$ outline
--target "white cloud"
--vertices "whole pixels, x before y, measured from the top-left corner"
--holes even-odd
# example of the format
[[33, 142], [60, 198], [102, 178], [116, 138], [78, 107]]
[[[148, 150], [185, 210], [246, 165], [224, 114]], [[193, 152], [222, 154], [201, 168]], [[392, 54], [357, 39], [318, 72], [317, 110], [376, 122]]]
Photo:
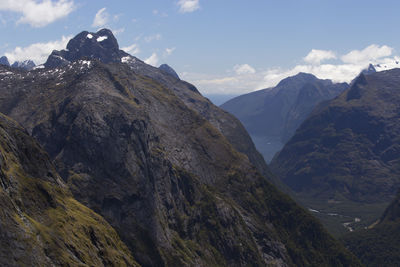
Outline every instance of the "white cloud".
[[[373, 64], [378, 71], [399, 67], [400, 58], [397, 56], [392, 56], [393, 48], [389, 47], [385, 45], [381, 46], [373, 44], [361, 50], [353, 50], [340, 57], [340, 61], [336, 64], [321, 64], [322, 60], [318, 62], [317, 57], [307, 63], [313, 63], [311, 64], [298, 65], [290, 69], [284, 70], [278, 68], [274, 68], [267, 71], [262, 82], [259, 84], [258, 88], [264, 88], [274, 86], [282, 79], [289, 76], [295, 75], [300, 72], [304, 72], [313, 74], [319, 78], [324, 79], [330, 79], [336, 82], [349, 82], [355, 78], [358, 74], [370, 64]], [[315, 50], [313, 50], [308, 54], [310, 55]], [[320, 58], [328, 59], [322, 56]], [[328, 52], [325, 56], [329, 56]]]
[[124, 32], [125, 30], [125, 28], [121, 28], [117, 29], [113, 29], [112, 31], [114, 35], [118, 35]]
[[[353, 50], [341, 56], [329, 50], [311, 50], [309, 54], [303, 58], [304, 62], [291, 68], [284, 69], [280, 68], [271, 68], [264, 70], [255, 71], [251, 66], [245, 66], [249, 64], [237, 65], [234, 68], [234, 73], [231, 72], [227, 75], [204, 74], [183, 72], [181, 76], [184, 79], [195, 84], [202, 93], [207, 94], [242, 94], [265, 88], [276, 86], [284, 78], [298, 74], [300, 72], [311, 73], [321, 79], [330, 79], [336, 82], [349, 82], [355, 78], [363, 69], [367, 68], [370, 63], [374, 65], [377, 71], [386, 70], [400, 67], [400, 57], [393, 54], [393, 48], [386, 46], [371, 45], [361, 50]], [[339, 59], [332, 64], [323, 63], [323, 60], [334, 59]]]
[[358, 64], [362, 63], [363, 64], [367, 63], [367, 64], [371, 61], [375, 61], [381, 58], [386, 57], [391, 55], [393, 51], [393, 48], [386, 46], [387, 45], [380, 46], [373, 44], [369, 46], [362, 50], [354, 50], [342, 56], [341, 59], [343, 62], [353, 64]]
[[67, 36], [69, 37], [62, 36], [61, 40], [52, 41], [45, 43], [35, 43], [30, 45], [26, 47], [17, 47], [12, 51], [5, 53], [5, 56], [9, 59], [10, 63], [17, 61], [21, 61], [31, 59], [37, 64], [41, 64], [45, 62], [53, 50], [58, 50], [65, 49], [67, 44], [72, 37], [73, 36]]
[[190, 13], [195, 11], [199, 9], [200, 7], [199, 0], [179, 0], [177, 4], [178, 4], [179, 8], [179, 12], [182, 13]]
[[110, 17], [106, 10], [105, 6], [104, 8], [101, 8], [96, 14], [92, 24], [92, 27], [98, 28], [99, 27], [104, 27], [109, 21], [109, 17]]
[[126, 52], [132, 55], [136, 55], [136, 54], [140, 53], [140, 49], [138, 45], [137, 44], [133, 44], [131, 45], [126, 47], [122, 47], [121, 49]]
[[331, 51], [326, 50], [322, 50], [312, 49], [306, 57], [304, 57], [304, 61], [308, 63], [315, 64], [320, 64], [322, 61], [331, 59], [335, 59], [336, 57], [335, 53]]
[[159, 59], [156, 53], [153, 53], [150, 57], [144, 60], [145, 63], [156, 67], [158, 66], [158, 63]]
[[56, 1], [46, 0], [39, 1], [33, 0], [0, 0], [0, 10], [21, 13], [22, 17], [17, 21], [17, 24], [22, 23], [28, 24], [34, 27], [42, 27], [47, 25], [59, 19], [63, 18], [67, 16], [74, 10], [75, 6], [73, 0], [60, 0]]
[[237, 72], [235, 73], [239, 75], [246, 74], [252, 74], [256, 72], [254, 68], [247, 64], [244, 64], [240, 65], [235, 65], [234, 67], [234, 71]]
[[162, 39], [162, 35], [158, 33], [159, 34], [156, 34], [144, 37], [145, 42], [149, 43], [149, 42], [161, 40]]
[[176, 48], [174, 47], [170, 48], [166, 48], [165, 51], [165, 56], [169, 56], [170, 55], [174, 52]]
[[183, 79], [188, 81], [192, 83], [204, 94], [241, 94], [247, 92], [253, 91], [260, 83], [263, 79], [263, 73], [250, 73], [238, 75], [235, 73], [231, 72], [230, 75], [206, 74], [196, 73], [184, 72], [179, 76]]

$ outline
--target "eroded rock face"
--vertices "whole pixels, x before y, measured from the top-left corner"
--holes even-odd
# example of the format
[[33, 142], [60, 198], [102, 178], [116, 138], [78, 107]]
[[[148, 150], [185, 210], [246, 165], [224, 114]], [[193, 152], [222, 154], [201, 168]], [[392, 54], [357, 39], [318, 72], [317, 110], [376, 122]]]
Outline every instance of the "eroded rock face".
[[[82, 32], [72, 39], [67, 46], [67, 50], [55, 51], [50, 55], [44, 66], [50, 68], [64, 66], [75, 60], [96, 59], [104, 63], [115, 62], [121, 62], [130, 66], [131, 69], [137, 73], [152, 78], [171, 90], [189, 107], [197, 111], [202, 116], [209, 121], [219, 130], [223, 133], [238, 151], [247, 155], [250, 160], [265, 177], [272, 177], [272, 176], [261, 154], [257, 151], [250, 137], [240, 122], [235, 117], [213, 105], [210, 101], [202, 96], [194, 86], [184, 81], [181, 81], [174, 70], [167, 65], [156, 68], [151, 66], [119, 49], [118, 43], [110, 30], [104, 29], [96, 33]], [[279, 182], [275, 179], [271, 178], [274, 183]]]
[[125, 245], [119, 238], [115, 231], [103, 218], [74, 199], [71, 194], [51, 163], [47, 155], [31, 137], [14, 121], [0, 114], [0, 243], [0, 266], [19, 266], [23, 265], [46, 266], [87, 265], [106, 266], [138, 266]]

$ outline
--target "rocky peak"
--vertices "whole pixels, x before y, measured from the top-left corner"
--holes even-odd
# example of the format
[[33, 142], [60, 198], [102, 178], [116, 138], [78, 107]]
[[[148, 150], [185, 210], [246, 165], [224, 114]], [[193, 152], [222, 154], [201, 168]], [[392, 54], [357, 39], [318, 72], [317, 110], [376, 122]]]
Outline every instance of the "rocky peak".
[[111, 31], [107, 29], [102, 29], [95, 33], [86, 31], [81, 32], [68, 42], [66, 50], [57, 51], [53, 51], [44, 65], [47, 67], [55, 67], [65, 65], [72, 61], [74, 61], [83, 58], [97, 59], [105, 63], [116, 62], [120, 61], [122, 57], [129, 55], [121, 50], [119, 48], [118, 42]]
[[16, 68], [20, 68], [24, 69], [29, 70], [33, 69], [36, 65], [35, 64], [32, 60], [26, 60], [22, 61], [15, 61], [11, 66], [11, 67]]
[[163, 64], [159, 66], [159, 69], [178, 79], [180, 79], [178, 75], [174, 69], [168, 65], [167, 64]]
[[280, 83], [276, 86], [279, 87], [287, 87], [296, 88], [299, 86], [297, 85], [302, 85], [305, 83], [315, 81], [318, 79], [314, 75], [307, 73], [305, 73], [301, 72], [296, 75], [286, 78], [279, 82]]
[[377, 72], [375, 68], [372, 64], [369, 64], [369, 66], [363, 70], [362, 69], [362, 74], [368, 75], [374, 73], [376, 73]]
[[0, 56], [0, 65], [3, 65], [10, 66], [8, 59], [6, 56], [2, 56], [1, 58]]

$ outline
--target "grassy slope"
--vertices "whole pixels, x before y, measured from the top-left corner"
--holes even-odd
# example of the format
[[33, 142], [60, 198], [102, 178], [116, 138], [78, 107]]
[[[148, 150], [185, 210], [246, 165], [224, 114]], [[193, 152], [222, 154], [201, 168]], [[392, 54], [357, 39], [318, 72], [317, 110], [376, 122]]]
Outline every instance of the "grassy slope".
[[[73, 199], [71, 194], [59, 180], [58, 174], [54, 170], [50, 163], [46, 154], [38, 147], [37, 143], [12, 121], [0, 114], [0, 161], [1, 165], [0, 174], [2, 185], [0, 189], [0, 200], [2, 209], [0, 213], [2, 234], [7, 233], [6, 237], [1, 234], [3, 244], [9, 244], [8, 248], [3, 246], [0, 251], [2, 258], [12, 265], [48, 265], [53, 264], [61, 266], [137, 266], [129, 251], [119, 238], [117, 234], [103, 218]], [[20, 247], [25, 248], [23, 253], [17, 254]]]

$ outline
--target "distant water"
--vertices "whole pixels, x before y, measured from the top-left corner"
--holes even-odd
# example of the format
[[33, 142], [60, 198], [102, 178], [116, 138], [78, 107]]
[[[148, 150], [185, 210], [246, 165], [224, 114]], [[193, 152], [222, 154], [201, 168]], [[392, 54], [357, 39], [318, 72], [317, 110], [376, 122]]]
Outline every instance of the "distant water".
[[264, 158], [267, 163], [270, 163], [275, 154], [282, 149], [284, 144], [281, 142], [279, 137], [273, 136], [260, 136], [250, 135], [258, 151], [262, 154]]

